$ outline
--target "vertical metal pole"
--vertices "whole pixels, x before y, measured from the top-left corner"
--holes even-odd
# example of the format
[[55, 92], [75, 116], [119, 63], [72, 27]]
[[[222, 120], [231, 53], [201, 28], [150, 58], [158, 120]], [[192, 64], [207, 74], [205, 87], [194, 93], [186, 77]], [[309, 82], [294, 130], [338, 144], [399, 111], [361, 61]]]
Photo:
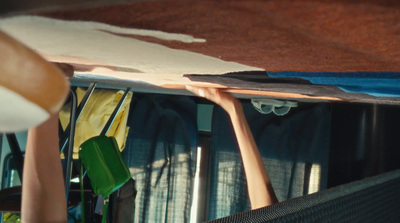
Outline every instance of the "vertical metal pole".
[[199, 170], [199, 177], [198, 194], [197, 213], [197, 217], [196, 222], [205, 222], [208, 218], [208, 209], [210, 189], [210, 173], [211, 169], [210, 164], [211, 163], [210, 156], [210, 138], [211, 136], [209, 132], [199, 131], [198, 138], [199, 136], [199, 147], [201, 147], [201, 151], [200, 158], [201, 159], [197, 158], [198, 162], [200, 159]]
[[74, 143], [75, 128], [76, 120], [75, 115], [76, 117], [77, 105], [77, 97], [74, 91], [70, 89], [70, 91], [72, 98], [71, 110], [70, 121], [70, 131], [68, 149], [68, 153], [66, 158], [65, 156], [66, 162], [65, 179], [66, 195], [66, 199], [68, 203], [68, 197], [70, 184], [71, 176], [72, 159]]

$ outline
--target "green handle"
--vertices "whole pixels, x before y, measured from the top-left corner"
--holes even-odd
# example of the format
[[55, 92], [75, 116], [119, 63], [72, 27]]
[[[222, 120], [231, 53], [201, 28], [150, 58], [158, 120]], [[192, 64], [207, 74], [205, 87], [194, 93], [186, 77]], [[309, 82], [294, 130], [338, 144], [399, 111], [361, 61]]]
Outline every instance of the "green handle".
[[80, 159], [80, 165], [81, 163], [80, 170], [79, 179], [80, 183], [81, 199], [81, 223], [85, 223], [85, 210], [84, 193], [83, 176], [83, 164]]
[[107, 221], [107, 214], [108, 206], [109, 202], [108, 199], [107, 199], [104, 204], [103, 208], [103, 212], [102, 223], [106, 223]]

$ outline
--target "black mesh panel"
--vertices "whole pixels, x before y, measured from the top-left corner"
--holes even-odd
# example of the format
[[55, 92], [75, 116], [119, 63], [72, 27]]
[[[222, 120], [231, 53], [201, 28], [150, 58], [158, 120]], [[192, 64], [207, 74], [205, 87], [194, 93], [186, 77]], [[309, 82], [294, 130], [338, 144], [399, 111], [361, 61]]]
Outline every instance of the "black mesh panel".
[[232, 222], [400, 222], [400, 170], [396, 170], [388, 173], [333, 188], [313, 194], [288, 200], [281, 203], [263, 208], [237, 214], [224, 218], [214, 220], [209, 222], [215, 223]]

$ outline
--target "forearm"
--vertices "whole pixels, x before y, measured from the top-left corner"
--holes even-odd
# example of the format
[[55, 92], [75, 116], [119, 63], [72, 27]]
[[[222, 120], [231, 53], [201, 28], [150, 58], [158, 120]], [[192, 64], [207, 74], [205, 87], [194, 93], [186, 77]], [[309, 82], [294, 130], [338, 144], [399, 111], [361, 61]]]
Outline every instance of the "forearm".
[[22, 221], [27, 222], [67, 222], [65, 190], [58, 144], [58, 118], [55, 114], [49, 120], [37, 127], [29, 130], [28, 134], [27, 147], [25, 155], [25, 159], [23, 176], [22, 207]]
[[235, 100], [230, 107], [226, 109], [231, 119], [241, 153], [247, 181], [247, 183], [252, 209], [258, 208], [270, 205], [278, 202], [274, 192], [266, 169], [253, 136], [249, 127], [240, 102]]
[[253, 209], [266, 206], [278, 202], [272, 187], [269, 177], [254, 139], [245, 117], [241, 103], [230, 94], [214, 88], [199, 88], [190, 86], [186, 86], [186, 89], [201, 97], [204, 97], [214, 102], [225, 110], [229, 115], [231, 119], [241, 153], [246, 176], [250, 200]]

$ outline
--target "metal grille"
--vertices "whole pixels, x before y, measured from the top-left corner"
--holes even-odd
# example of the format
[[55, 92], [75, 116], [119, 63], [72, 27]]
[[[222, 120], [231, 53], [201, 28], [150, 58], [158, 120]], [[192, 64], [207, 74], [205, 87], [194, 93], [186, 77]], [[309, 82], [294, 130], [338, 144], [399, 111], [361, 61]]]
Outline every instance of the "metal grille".
[[388, 173], [333, 188], [313, 194], [285, 201], [281, 203], [263, 208], [245, 212], [223, 218], [210, 221], [210, 223], [237, 222], [336, 222], [400, 222], [400, 170], [396, 170]]

